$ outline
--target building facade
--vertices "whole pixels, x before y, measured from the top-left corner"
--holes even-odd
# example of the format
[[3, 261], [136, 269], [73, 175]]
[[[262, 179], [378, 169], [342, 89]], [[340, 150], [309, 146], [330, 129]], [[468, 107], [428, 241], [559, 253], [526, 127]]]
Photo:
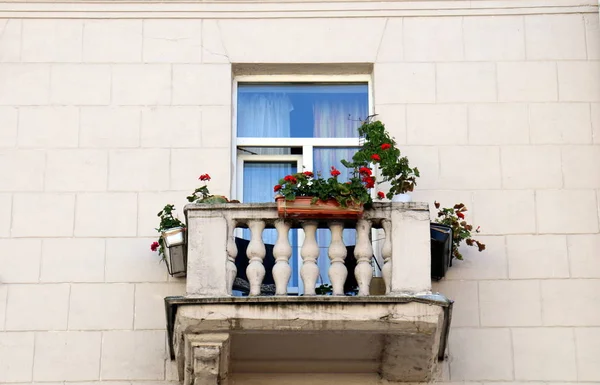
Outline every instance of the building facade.
[[[461, 201], [469, 207], [468, 219], [483, 230], [479, 238], [488, 248], [481, 253], [465, 249], [465, 261], [455, 261], [446, 278], [432, 287], [455, 301], [446, 359], [439, 364], [438, 382], [497, 383], [600, 383], [600, 33], [598, 4], [588, 0], [365, 1], [349, 0], [324, 2], [226, 1], [198, 2], [0, 2], [0, 324], [0, 384], [165, 384], [178, 381], [176, 365], [168, 356], [163, 298], [186, 293], [186, 280], [171, 278], [150, 245], [156, 239], [157, 213], [166, 203], [175, 203], [182, 219], [185, 198], [197, 186], [200, 173], [211, 174], [211, 192], [241, 199], [245, 158], [262, 145], [303, 148], [283, 154], [314, 160], [308, 148], [332, 146], [333, 140], [313, 138], [295, 143], [243, 138], [237, 130], [240, 87], [247, 83], [363, 84], [369, 113], [377, 113], [421, 175], [412, 201], [450, 205]], [[231, 374], [229, 381], [235, 384], [386, 384], [374, 374]]]

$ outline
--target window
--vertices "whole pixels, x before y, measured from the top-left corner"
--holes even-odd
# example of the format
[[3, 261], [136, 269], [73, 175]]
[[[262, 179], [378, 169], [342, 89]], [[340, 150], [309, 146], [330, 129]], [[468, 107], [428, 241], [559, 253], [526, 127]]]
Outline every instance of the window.
[[[273, 81], [265, 81], [265, 77], [242, 77], [237, 79], [235, 93], [236, 97], [234, 123], [236, 179], [233, 194], [244, 203], [273, 201], [273, 187], [284, 175], [303, 170], [328, 175], [331, 165], [343, 172], [341, 178], [349, 177], [340, 161], [351, 158], [358, 146], [357, 127], [370, 113], [369, 99], [369, 77], [357, 76], [326, 77], [321, 79], [283, 78], [275, 76], [266, 78]], [[301, 263], [299, 250], [302, 240], [302, 230], [290, 231], [290, 239], [294, 252], [290, 261], [292, 272], [288, 292], [302, 292], [302, 283], [298, 276]], [[330, 241], [329, 230], [318, 230], [317, 239], [322, 248], [319, 263], [321, 274], [319, 283], [329, 283], [327, 248]], [[266, 230], [263, 234], [263, 242], [273, 244], [276, 239], [276, 230]], [[350, 245], [355, 243], [354, 230], [345, 230], [345, 244]], [[248, 230], [242, 232], [242, 237], [249, 239]]]

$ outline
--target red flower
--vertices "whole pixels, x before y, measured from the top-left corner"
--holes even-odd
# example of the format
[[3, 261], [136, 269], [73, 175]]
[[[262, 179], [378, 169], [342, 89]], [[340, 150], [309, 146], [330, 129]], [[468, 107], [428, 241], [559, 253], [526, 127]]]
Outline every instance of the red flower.
[[303, 172], [304, 175], [308, 177], [312, 177], [314, 176], [313, 172], [309, 171], [307, 171]]
[[361, 175], [365, 175], [369, 176], [372, 175], [372, 170], [370, 168], [363, 166], [359, 168], [359, 172]]
[[457, 216], [462, 219], [466, 218], [465, 217], [463, 213], [461, 212], [457, 212]]
[[378, 199], [383, 199], [385, 196], [386, 195], [382, 192], [380, 190], [377, 194]]
[[383, 150], [387, 150], [387, 149], [391, 148], [391, 145], [389, 143], [385, 143], [381, 145], [381, 149]]
[[151, 251], [156, 252], [159, 247], [160, 246], [158, 242], [157, 243], [156, 241], [151, 244]]
[[363, 182], [365, 182], [365, 187], [368, 188], [373, 188], [375, 184], [375, 178], [368, 176], [362, 179]]
[[331, 168], [331, 172], [330, 172], [333, 177], [336, 177], [340, 175], [342, 173], [333, 166]]
[[293, 176], [289, 175], [287, 176], [285, 176], [284, 179], [287, 183], [288, 182], [292, 184], [296, 184], [297, 183], [297, 179]]
[[275, 192], [279, 191], [282, 187], [282, 186], [278, 184], [279, 185], [275, 185], [274, 188], [274, 192]]
[[211, 180], [211, 176], [210, 178], [209, 174], [202, 174], [199, 178], [199, 180], [204, 181], [209, 181]]
[[373, 154], [371, 157], [372, 160], [376, 161], [380, 161], [381, 159], [379, 155], [377, 154]]

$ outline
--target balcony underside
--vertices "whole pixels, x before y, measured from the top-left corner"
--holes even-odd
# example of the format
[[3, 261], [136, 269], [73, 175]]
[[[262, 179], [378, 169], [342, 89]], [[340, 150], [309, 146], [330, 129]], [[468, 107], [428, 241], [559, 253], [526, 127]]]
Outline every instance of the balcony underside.
[[243, 297], [209, 298], [169, 297], [165, 299], [167, 310], [172, 357], [177, 359], [180, 378], [186, 384], [223, 384], [230, 373], [376, 373], [389, 381], [418, 382], [431, 380], [437, 360], [443, 357], [451, 310], [451, 302], [439, 295], [411, 296], [357, 297]]

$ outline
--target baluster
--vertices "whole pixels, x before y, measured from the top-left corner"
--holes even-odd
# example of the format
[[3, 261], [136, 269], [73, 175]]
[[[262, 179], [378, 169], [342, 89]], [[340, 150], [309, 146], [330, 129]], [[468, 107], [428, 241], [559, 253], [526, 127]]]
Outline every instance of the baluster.
[[386, 290], [386, 294], [389, 294], [391, 290], [392, 264], [392, 253], [391, 230], [391, 220], [382, 220], [382, 226], [385, 233], [385, 237], [384, 242], [382, 248], [382, 255], [384, 259], [384, 264], [382, 270], [382, 274], [384, 281]]
[[346, 247], [343, 242], [343, 231], [344, 227], [342, 223], [338, 222], [331, 222], [329, 226], [331, 233], [331, 242], [329, 247], [328, 254], [331, 264], [329, 270], [329, 277], [332, 285], [333, 295], [344, 295], [344, 284], [347, 277], [347, 269], [344, 263], [347, 253]]
[[275, 222], [275, 227], [277, 230], [277, 240], [273, 250], [273, 252], [276, 262], [272, 270], [274, 280], [276, 287], [276, 295], [286, 295], [288, 283], [291, 275], [291, 268], [289, 264], [289, 259], [292, 254], [292, 248], [289, 242], [288, 234], [290, 229], [290, 224], [280, 219]]
[[357, 239], [354, 254], [357, 260], [357, 264], [355, 270], [355, 275], [359, 288], [358, 296], [365, 296], [369, 295], [371, 278], [373, 274], [371, 262], [373, 251], [370, 239], [371, 223], [366, 220], [359, 220], [356, 227], [357, 235]]
[[228, 226], [228, 237], [226, 246], [227, 258], [226, 266], [227, 292], [230, 296], [232, 294], [232, 290], [234, 281], [237, 274], [237, 268], [235, 264], [235, 260], [238, 252], [234, 236], [234, 231], [237, 224], [235, 220], [229, 220], [227, 224]]
[[265, 246], [262, 240], [262, 233], [265, 227], [265, 223], [261, 220], [252, 220], [248, 222], [248, 226], [251, 232], [251, 239], [247, 248], [247, 255], [249, 259], [249, 264], [246, 270], [246, 272], [250, 285], [250, 296], [256, 296], [261, 294], [261, 285], [265, 275], [265, 269], [263, 264], [263, 260], [266, 254]]
[[304, 295], [316, 295], [315, 286], [319, 273], [319, 269], [317, 265], [317, 260], [319, 256], [319, 248], [316, 239], [317, 222], [313, 221], [302, 222], [302, 226], [305, 234], [305, 238], [301, 250], [301, 255], [303, 262], [301, 269], [301, 276], [304, 286]]

